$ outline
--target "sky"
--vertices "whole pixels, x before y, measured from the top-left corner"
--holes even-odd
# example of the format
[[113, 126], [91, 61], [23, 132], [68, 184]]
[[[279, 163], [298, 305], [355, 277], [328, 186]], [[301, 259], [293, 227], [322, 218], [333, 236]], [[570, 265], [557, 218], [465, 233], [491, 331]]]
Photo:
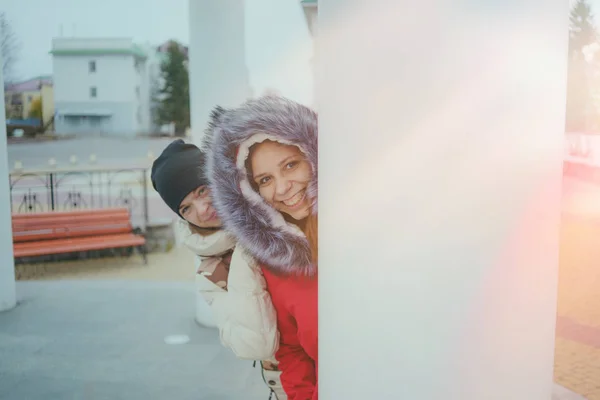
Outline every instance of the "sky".
[[50, 51], [52, 38], [59, 36], [62, 28], [63, 36], [94, 37], [132, 37], [136, 42], [160, 44], [169, 39], [174, 39], [187, 44], [189, 40], [188, 0], [14, 0], [0, 0], [0, 10], [5, 12], [14, 32], [21, 44], [18, 62], [13, 70], [20, 80], [52, 73], [52, 65]]

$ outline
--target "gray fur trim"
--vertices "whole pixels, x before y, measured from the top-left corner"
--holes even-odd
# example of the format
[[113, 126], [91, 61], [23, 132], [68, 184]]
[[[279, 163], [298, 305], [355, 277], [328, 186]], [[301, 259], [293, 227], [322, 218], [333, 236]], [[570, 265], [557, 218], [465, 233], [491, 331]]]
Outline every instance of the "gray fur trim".
[[207, 174], [209, 178], [214, 205], [223, 222], [225, 228], [235, 236], [241, 246], [267, 268], [279, 275], [314, 276], [317, 272], [317, 266], [312, 263], [309, 245], [305, 236], [294, 231], [294, 227], [287, 226], [281, 215], [263, 200], [254, 196], [249, 197], [244, 195], [241, 183], [247, 175], [245, 168], [236, 166], [239, 147], [258, 133], [263, 133], [287, 143], [295, 144], [304, 151], [313, 170], [314, 178], [307, 188], [307, 196], [312, 202], [311, 213], [317, 215], [318, 159], [318, 116], [313, 110], [287, 99], [276, 96], [266, 96], [248, 101], [238, 108], [226, 110], [220, 109], [213, 113], [209, 127], [206, 132], [201, 147], [207, 151]]
[[210, 149], [212, 140], [214, 136], [214, 131], [219, 123], [221, 118], [227, 111], [226, 109], [218, 105], [210, 112], [210, 113], [207, 127], [204, 132], [199, 148], [202, 150], [207, 151]]

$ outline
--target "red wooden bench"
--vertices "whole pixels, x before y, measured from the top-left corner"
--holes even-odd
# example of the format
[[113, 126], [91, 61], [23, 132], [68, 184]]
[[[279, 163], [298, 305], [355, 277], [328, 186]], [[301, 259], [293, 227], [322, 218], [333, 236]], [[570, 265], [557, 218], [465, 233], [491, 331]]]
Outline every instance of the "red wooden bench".
[[13, 248], [15, 258], [62, 254], [68, 253], [119, 248], [137, 248], [142, 255], [145, 264], [147, 263], [145, 239], [142, 235], [134, 231], [130, 221], [129, 211], [125, 208], [112, 208], [58, 212], [49, 212], [12, 214]]

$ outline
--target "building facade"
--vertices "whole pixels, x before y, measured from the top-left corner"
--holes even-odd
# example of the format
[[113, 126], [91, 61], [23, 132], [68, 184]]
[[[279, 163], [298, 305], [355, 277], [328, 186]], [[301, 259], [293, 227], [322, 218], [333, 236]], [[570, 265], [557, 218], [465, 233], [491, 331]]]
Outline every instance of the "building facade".
[[72, 134], [84, 136], [99, 135], [133, 136], [149, 132], [152, 128], [152, 119], [150, 113], [150, 79], [148, 47], [137, 46], [130, 38], [61, 38], [53, 38], [51, 53], [53, 57], [55, 117], [56, 134]]
[[5, 89], [4, 94], [6, 109], [6, 117], [9, 119], [23, 120], [31, 117], [32, 107], [36, 101], [41, 101], [41, 119], [44, 127], [51, 128], [54, 109], [53, 80], [51, 76], [40, 76], [28, 80], [8, 85]]

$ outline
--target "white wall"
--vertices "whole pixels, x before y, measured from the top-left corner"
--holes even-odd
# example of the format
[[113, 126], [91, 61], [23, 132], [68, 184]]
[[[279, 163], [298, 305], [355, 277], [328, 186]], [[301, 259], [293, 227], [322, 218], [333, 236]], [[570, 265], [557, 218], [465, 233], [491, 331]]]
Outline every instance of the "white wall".
[[153, 77], [152, 74], [156, 57], [154, 48], [155, 47], [149, 44], [145, 44], [144, 50], [148, 56], [144, 63], [144, 67], [141, 84], [141, 104], [143, 119], [141, 130], [148, 132], [152, 131], [151, 110], [151, 93], [150, 91]]
[[[137, 79], [133, 64], [133, 55], [105, 55], [81, 56], [53, 55], [53, 64], [54, 94], [55, 102], [130, 102], [135, 100], [135, 87]], [[89, 61], [96, 61], [96, 73], [89, 73]], [[90, 88], [93, 86], [97, 87], [97, 95], [95, 99], [90, 97]]]
[[249, 79], [254, 95], [259, 96], [267, 89], [276, 89], [284, 96], [307, 105], [313, 105], [313, 77], [311, 60], [313, 56], [312, 39], [301, 4], [298, 0], [254, 0], [246, 3], [245, 10], [245, 19], [246, 61], [249, 72]]
[[468, 1], [431, 0], [427, 2], [320, 0], [318, 60], [319, 146], [319, 245], [319, 391], [322, 399], [503, 400], [550, 400], [552, 388], [557, 286], [559, 231], [567, 65], [568, 0]]
[[[9, 173], [6, 134], [5, 107], [5, 100], [3, 95], [0, 100], [1, 104], [0, 121], [0, 223], [3, 233], [0, 237], [0, 311], [4, 311], [15, 307], [16, 303], [15, 272], [14, 267], [12, 235], [12, 226], [10, 202]], [[3, 72], [0, 68], [0, 87], [4, 87]], [[2, 56], [0, 53], [0, 64], [2, 64]]]

